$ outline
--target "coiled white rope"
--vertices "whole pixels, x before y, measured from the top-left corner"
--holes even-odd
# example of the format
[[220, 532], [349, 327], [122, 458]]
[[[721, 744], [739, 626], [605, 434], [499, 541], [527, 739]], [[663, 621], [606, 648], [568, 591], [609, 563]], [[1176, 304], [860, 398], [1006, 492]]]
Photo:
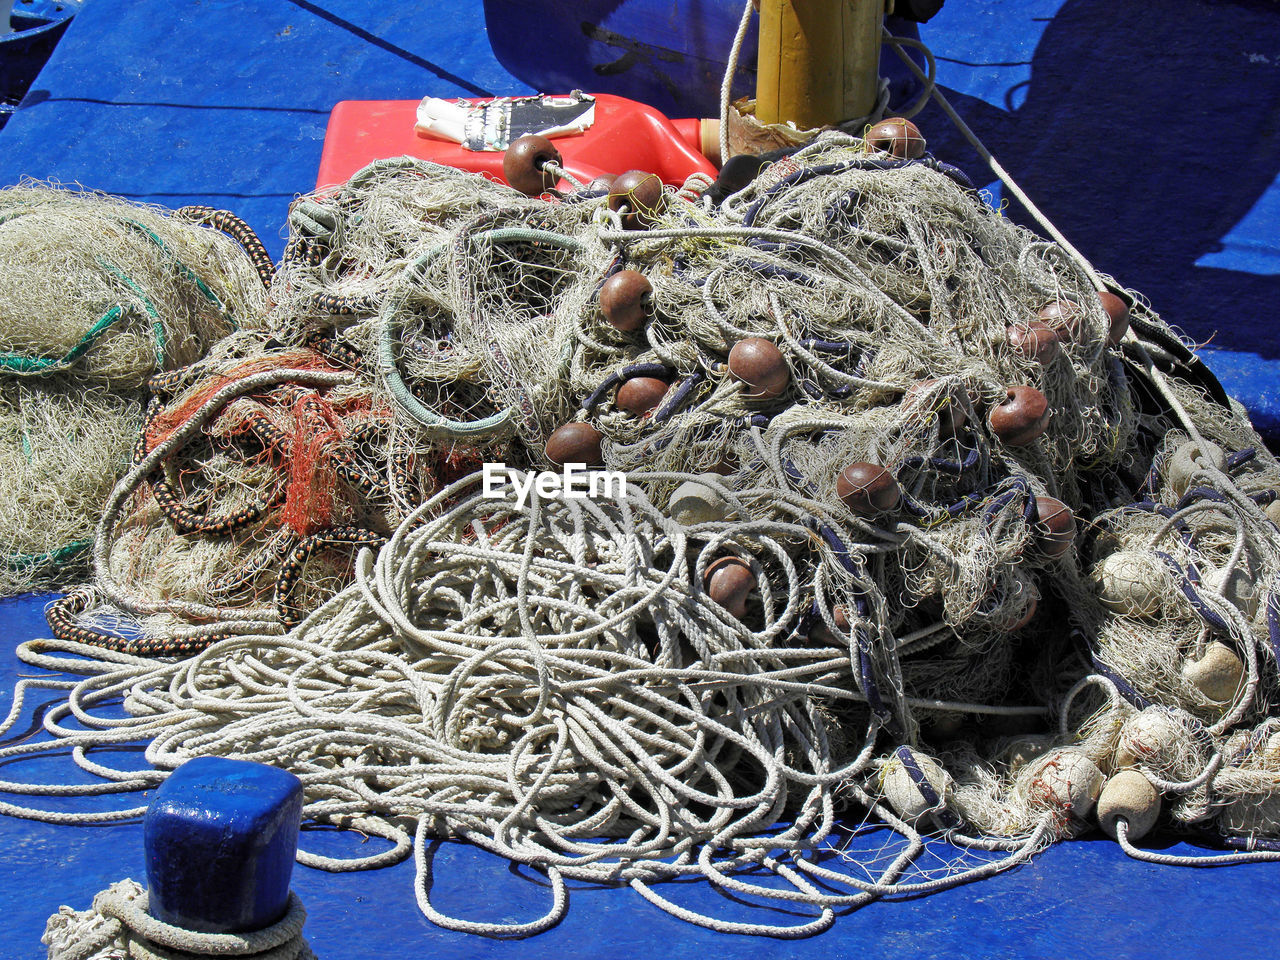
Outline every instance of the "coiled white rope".
[[77, 911], [65, 906], [49, 919], [42, 941], [49, 947], [48, 960], [100, 960], [128, 957], [138, 960], [195, 960], [212, 957], [245, 957], [254, 960], [316, 960], [302, 933], [307, 914], [296, 894], [291, 893], [285, 915], [266, 929], [244, 933], [207, 933], [191, 931], [158, 920], [147, 913], [148, 893], [136, 882], [126, 878], [96, 895], [89, 911]]
[[[193, 755], [232, 755], [288, 768], [303, 779], [307, 817], [349, 825], [392, 841], [392, 849], [346, 862], [302, 853], [300, 861], [331, 869], [369, 868], [404, 858], [414, 835], [417, 901], [430, 920], [450, 929], [494, 936], [525, 936], [556, 924], [567, 907], [566, 880], [623, 883], [666, 911], [716, 930], [790, 937], [816, 933], [834, 921], [833, 909], [895, 891], [940, 889], [952, 880], [902, 888], [898, 863], [869, 887], [850, 877], [857, 894], [830, 894], [805, 878], [831, 879], [811, 855], [825, 847], [833, 827], [836, 794], [870, 767], [879, 721], [867, 719], [863, 747], [841, 765], [834, 761], [817, 697], [861, 701], [847, 649], [787, 647], [778, 630], [795, 619], [801, 579], [785, 542], [808, 534], [799, 524], [767, 519], [684, 528], [651, 505], [636, 482], [616, 501], [537, 498], [519, 510], [511, 500], [480, 497], [475, 475], [444, 489], [401, 526], [378, 556], [360, 554], [356, 582], [285, 637], [232, 637], [179, 664], [156, 664], [123, 654], [84, 662], [79, 644], [33, 640], [19, 650], [25, 662], [88, 674], [44, 720], [54, 742], [8, 746], [0, 757], [71, 745], [80, 755], [94, 744], [145, 738], [154, 773], [138, 774], [92, 765], [112, 781], [85, 793], [151, 788], [163, 773]], [[512, 925], [446, 916], [431, 903], [431, 837], [456, 837], [548, 874], [554, 897], [544, 917]], [[813, 906], [819, 916], [793, 927], [732, 922], [695, 913], [654, 892], [653, 882], [692, 874], [733, 892]], [[751, 631], [701, 592], [701, 574], [713, 556], [734, 548], [752, 557], [767, 592], [762, 627]], [[744, 883], [736, 872], [759, 864], [788, 883], [783, 889]], [[94, 707], [122, 694], [131, 719], [102, 719]], [[84, 822], [103, 815], [26, 811], [20, 815]], [[1011, 866], [1043, 843], [1038, 833], [1007, 858]], [[731, 493], [750, 509], [757, 492]]]

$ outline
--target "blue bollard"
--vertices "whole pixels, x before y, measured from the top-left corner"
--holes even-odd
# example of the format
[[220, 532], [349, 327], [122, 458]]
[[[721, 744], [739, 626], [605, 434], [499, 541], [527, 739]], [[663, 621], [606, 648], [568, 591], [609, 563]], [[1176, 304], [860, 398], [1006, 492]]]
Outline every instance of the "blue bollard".
[[302, 783], [289, 772], [259, 763], [213, 757], [194, 758], [177, 768], [158, 789], [147, 810], [144, 822], [150, 914], [158, 920], [192, 931], [225, 933], [255, 931], [277, 922], [286, 912], [291, 873], [295, 861], [302, 807]]

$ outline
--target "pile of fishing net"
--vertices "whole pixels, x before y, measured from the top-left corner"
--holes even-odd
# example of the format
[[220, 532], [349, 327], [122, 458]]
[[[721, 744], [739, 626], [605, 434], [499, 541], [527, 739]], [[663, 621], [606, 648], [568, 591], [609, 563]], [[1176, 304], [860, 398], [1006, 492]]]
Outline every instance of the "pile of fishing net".
[[[128, 464], [130, 450], [141, 422], [147, 381], [154, 374], [197, 360], [212, 344], [239, 326], [260, 324], [271, 265], [253, 232], [224, 212], [192, 207], [174, 215], [100, 195], [26, 183], [0, 192], [0, 368], [0, 596], [84, 577], [86, 549], [106, 495]], [[246, 248], [213, 227], [228, 229]]]
[[[927, 155], [907, 158], [841, 134], [826, 134], [716, 205], [701, 181], [676, 192], [639, 173], [541, 199], [427, 162], [381, 161], [341, 188], [296, 203], [265, 332], [236, 335], [162, 387], [130, 471], [110, 495], [95, 546], [97, 587], [59, 612], [62, 639], [23, 644], [23, 660], [85, 677], [44, 724], [81, 764], [112, 783], [59, 791], [143, 790], [192, 755], [225, 755], [273, 763], [304, 779], [308, 817], [386, 838], [391, 847], [350, 862], [301, 853], [301, 862], [343, 870], [416, 856], [418, 902], [431, 920], [455, 930], [518, 936], [549, 927], [566, 911], [566, 880], [623, 883], [671, 914], [718, 930], [800, 937], [830, 927], [838, 910], [888, 895], [926, 892], [1005, 869], [1055, 841], [1102, 827], [1136, 856], [1177, 860], [1132, 846], [1157, 821], [1271, 857], [1280, 836], [1279, 465], [1200, 361], [1139, 297], [989, 208], [962, 172]], [[431, 838], [460, 838], [547, 873], [554, 901], [543, 918], [514, 926], [444, 915], [430, 903]], [[808, 915], [791, 925], [709, 917], [673, 902], [655, 882], [688, 876]], [[141, 738], [154, 771], [112, 770], [86, 749]], [[902, 838], [861, 861], [837, 825]], [[105, 610], [140, 617], [141, 635], [104, 640]], [[140, 653], [194, 653], [156, 662]]]
[[[96, 584], [67, 595], [48, 611], [55, 635], [133, 653], [188, 655], [225, 636], [283, 632], [350, 581], [353, 555], [361, 546], [378, 547], [404, 518], [443, 484], [505, 457], [504, 436], [439, 435], [396, 413], [395, 394], [377, 377], [375, 330], [358, 316], [375, 299], [367, 292], [403, 272], [412, 245], [446, 235], [450, 225], [511, 199], [510, 189], [455, 173], [434, 183], [413, 175], [414, 166], [387, 160], [356, 176], [338, 197], [299, 201], [290, 213], [291, 235], [272, 287], [267, 327], [228, 336], [197, 362], [152, 381], [153, 395], [130, 469], [107, 498], [94, 549]], [[461, 416], [483, 391], [477, 380], [448, 385], [449, 398], [439, 396], [430, 371], [399, 389]], [[137, 621], [136, 629], [122, 629], [115, 615], [123, 610]], [[428, 366], [438, 348], [433, 340], [420, 358]], [[372, 194], [367, 202], [352, 203], [367, 188]], [[338, 283], [353, 275], [361, 284]]]

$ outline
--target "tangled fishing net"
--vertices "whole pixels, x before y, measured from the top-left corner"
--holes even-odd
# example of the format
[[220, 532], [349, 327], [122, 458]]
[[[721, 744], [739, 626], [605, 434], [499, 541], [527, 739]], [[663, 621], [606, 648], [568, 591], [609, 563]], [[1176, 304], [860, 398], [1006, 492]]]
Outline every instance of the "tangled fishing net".
[[[152, 374], [196, 361], [215, 342], [238, 326], [260, 324], [271, 264], [250, 230], [225, 212], [193, 207], [174, 215], [95, 194], [28, 184], [0, 191], [0, 363], [0, 550], [0, 596], [84, 575], [86, 550], [105, 497], [128, 463], [131, 445], [140, 425], [146, 385]], [[202, 224], [225, 228], [247, 244], [244, 250], [231, 238]]]
[[[1136, 856], [1177, 861], [1132, 845], [1158, 820], [1254, 849], [1228, 858], [1270, 857], [1278, 841], [1280, 466], [1199, 360], [1137, 295], [987, 207], [962, 172], [926, 155], [908, 160], [831, 133], [765, 170], [717, 207], [698, 183], [656, 192], [643, 175], [542, 200], [426, 162], [379, 162], [339, 189], [296, 203], [266, 332], [238, 335], [161, 386], [128, 473], [110, 494], [94, 547], [97, 586], [57, 612], [60, 639], [23, 644], [24, 661], [84, 676], [44, 726], [107, 784], [62, 791], [143, 790], [193, 755], [236, 756], [292, 769], [306, 784], [306, 816], [388, 839], [391, 848], [350, 862], [300, 853], [301, 862], [342, 870], [416, 857], [418, 903], [433, 921], [459, 931], [522, 936], [555, 924], [567, 908], [566, 880], [623, 883], [672, 915], [723, 931], [801, 937], [830, 927], [836, 911], [888, 895], [924, 893], [1009, 868], [1051, 843], [1101, 826]], [[462, 838], [548, 875], [553, 903], [542, 918], [510, 926], [445, 915], [431, 903], [432, 838]], [[808, 912], [793, 925], [711, 918], [672, 901], [657, 882], [694, 875], [735, 894]], [[95, 744], [145, 739], [152, 771], [113, 770], [84, 753]], [[839, 824], [900, 838], [862, 859]], [[106, 634], [108, 610], [140, 617], [141, 634]], [[37, 819], [65, 817], [10, 802], [4, 811]], [[933, 865], [924, 852], [940, 842], [953, 852]], [[333, 545], [341, 556], [306, 572]], [[473, 471], [501, 458], [501, 475]]]
[[[505, 434], [425, 431], [411, 419], [395, 416], [396, 398], [377, 376], [375, 331], [367, 316], [379, 298], [373, 294], [402, 272], [413, 245], [448, 235], [449, 226], [511, 201], [510, 189], [459, 174], [422, 178], [412, 163], [383, 160], [357, 176], [336, 195], [304, 199], [291, 210], [291, 237], [272, 285], [268, 328], [231, 335], [198, 361], [151, 381], [154, 393], [130, 471], [108, 498], [94, 550], [98, 585], [70, 595], [49, 613], [56, 635], [132, 652], [189, 654], [224, 636], [283, 632], [350, 581], [352, 556], [363, 546], [377, 547], [406, 515], [444, 484], [505, 456]], [[479, 368], [463, 376], [449, 366], [445, 385], [431, 367], [448, 348], [446, 327], [438, 322], [412, 341], [420, 352], [412, 387], [400, 383], [406, 405], [422, 401], [460, 417], [485, 396]], [[140, 629], [120, 633], [104, 601], [140, 620]]]

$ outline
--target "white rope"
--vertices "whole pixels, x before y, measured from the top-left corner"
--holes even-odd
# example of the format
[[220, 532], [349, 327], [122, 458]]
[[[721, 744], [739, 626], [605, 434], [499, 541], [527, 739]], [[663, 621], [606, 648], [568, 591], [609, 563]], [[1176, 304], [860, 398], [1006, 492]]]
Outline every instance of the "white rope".
[[[288, 766], [304, 780], [307, 816], [334, 820], [393, 840], [394, 849], [348, 863], [301, 854], [300, 860], [331, 869], [374, 866], [403, 857], [409, 842], [396, 823], [413, 820], [418, 903], [426, 916], [449, 929], [498, 937], [527, 936], [557, 924], [567, 907], [564, 879], [622, 882], [672, 914], [726, 932], [804, 936], [830, 926], [834, 901], [775, 855], [819, 848], [832, 829], [832, 793], [869, 765], [876, 726], [868, 726], [865, 749], [843, 766], [834, 765], [811, 697], [823, 693], [861, 700], [834, 650], [770, 649], [772, 626], [749, 634], [690, 584], [686, 534], [636, 491], [616, 503], [535, 499], [522, 513], [506, 501], [477, 498], [473, 476], [442, 491], [399, 528], [378, 557], [362, 553], [355, 583], [286, 637], [226, 639], [185, 662], [144, 667], [136, 657], [95, 665], [71, 692], [82, 731], [45, 723], [64, 746], [148, 737], [147, 759], [165, 769], [191, 753], [226, 754]], [[515, 925], [445, 916], [431, 901], [431, 835], [465, 838], [507, 858], [547, 872], [554, 896], [545, 916]], [[653, 881], [695, 873], [734, 892], [747, 890], [735, 871], [758, 861], [791, 882], [792, 890], [749, 886], [752, 895], [814, 904], [820, 916], [794, 928], [723, 921], [676, 906], [652, 890]], [[144, 710], [132, 719], [100, 720], [92, 706], [121, 693]], [[52, 666], [78, 645], [45, 642], [24, 646], [19, 654]], [[756, 550], [796, 531], [786, 524], [759, 521], [750, 537]], [[719, 765], [727, 754], [761, 774], [745, 791]], [[676, 640], [682, 636], [707, 646], [698, 656], [716, 669], [684, 664]], [[793, 793], [803, 800], [792, 829], [772, 831]], [[655, 652], [634, 632], [639, 610], [657, 628]], [[152, 776], [105, 785], [120, 791], [155, 786]], [[782, 550], [771, 561], [794, 584], [797, 572]], [[50, 748], [48, 743], [4, 747], [0, 757]], [[774, 611], [779, 623], [793, 619], [794, 597]], [[700, 571], [719, 541], [713, 539], [692, 567]], [[964, 704], [920, 702], [931, 709], [971, 709]], [[592, 844], [576, 839], [604, 833], [616, 839]], [[689, 803], [708, 804], [710, 816], [694, 815]], [[711, 710], [713, 691], [729, 708]], [[972, 704], [971, 710], [1026, 712]]]
[[720, 128], [719, 132], [721, 165], [730, 159], [729, 130], [729, 117], [732, 99], [732, 83], [737, 70], [738, 62], [755, 7], [753, 0], [746, 0], [730, 49], [720, 91]]
[[1117, 840], [1124, 852], [1131, 857], [1146, 862], [1172, 866], [1190, 866], [1195, 867], [1220, 866], [1256, 862], [1271, 862], [1280, 861], [1280, 851], [1260, 850], [1244, 851], [1237, 853], [1203, 856], [1170, 854], [1140, 849], [1134, 846], [1128, 836], [1129, 825], [1125, 819], [1121, 818], [1116, 821]]
[[248, 957], [257, 960], [316, 960], [302, 934], [306, 912], [296, 894], [291, 893], [285, 915], [273, 924], [261, 930], [244, 933], [205, 933], [187, 930], [155, 919], [147, 912], [148, 894], [138, 883], [125, 879], [98, 893], [88, 911], [78, 912], [66, 907], [50, 918], [42, 942], [49, 945], [49, 960], [87, 960], [91, 957], [115, 956], [149, 960], [194, 960], [211, 957]]

